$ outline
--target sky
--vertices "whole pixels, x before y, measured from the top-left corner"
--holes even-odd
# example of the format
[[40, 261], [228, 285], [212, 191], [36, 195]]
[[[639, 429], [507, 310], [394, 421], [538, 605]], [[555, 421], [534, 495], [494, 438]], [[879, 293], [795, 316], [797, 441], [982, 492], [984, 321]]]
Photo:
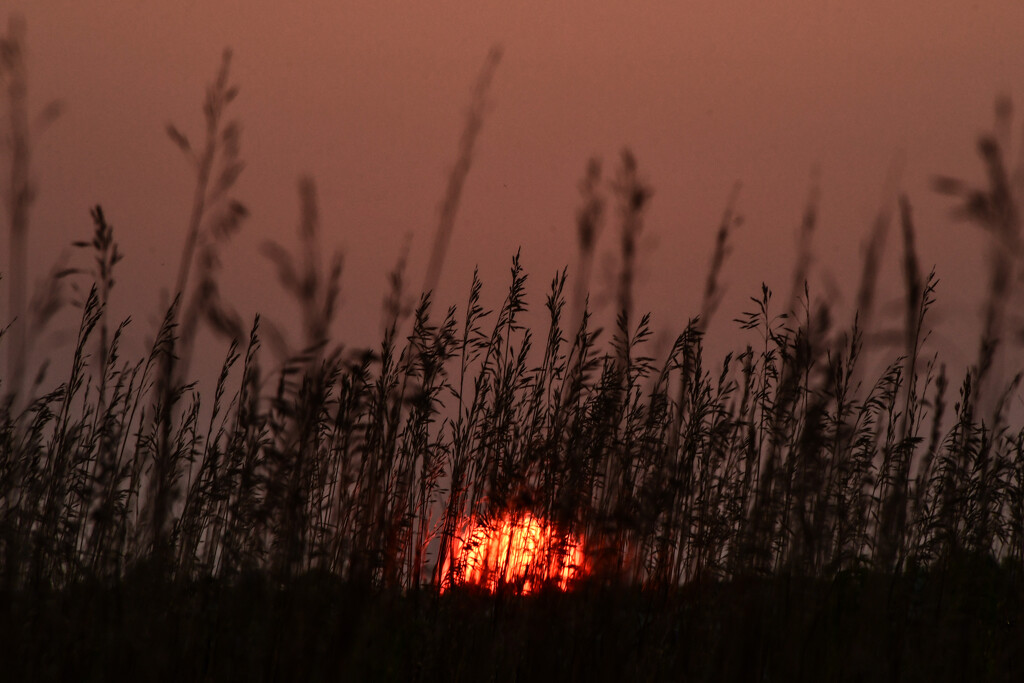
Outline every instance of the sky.
[[[520, 250], [537, 310], [554, 272], [576, 264], [575, 214], [580, 201], [577, 187], [589, 158], [600, 157], [610, 178], [623, 148], [634, 151], [642, 177], [654, 190], [641, 241], [636, 307], [653, 312], [655, 328], [675, 335], [698, 311], [715, 232], [733, 185], [742, 183], [737, 208], [743, 218], [722, 277], [727, 293], [708, 337], [735, 348], [737, 318], [764, 284], [787, 296], [800, 221], [814, 177], [822, 192], [811, 293], [838, 290], [840, 305], [852, 299], [864, 241], [894, 173], [915, 208], [921, 261], [940, 276], [934, 341], [953, 364], [972, 362], [984, 285], [985, 237], [977, 227], [953, 220], [950, 201], [930, 189], [936, 173], [982, 181], [975, 140], [992, 126], [994, 98], [1002, 93], [1024, 103], [1024, 54], [1019, 41], [1024, 5], [1014, 0], [971, 3], [947, 0], [639, 1], [437, 0], [427, 3], [387, 0], [7, 0], [1, 13], [18, 12], [27, 19], [30, 97], [34, 110], [58, 98], [66, 111], [34, 144], [34, 176], [40, 192], [32, 216], [30, 247], [37, 276], [72, 242], [90, 235], [89, 207], [102, 203], [124, 253], [112, 308], [116, 316], [133, 315], [139, 336], [152, 335], [163, 292], [172, 286], [191, 205], [193, 179], [189, 167], [164, 132], [170, 122], [195, 140], [202, 134], [201, 101], [225, 47], [233, 49], [232, 77], [241, 91], [231, 110], [242, 124], [242, 158], [248, 163], [235, 192], [252, 213], [225, 258], [224, 293], [247, 320], [258, 310], [288, 329], [298, 319], [258, 246], [269, 239], [294, 248], [299, 214], [297, 179], [310, 174], [318, 184], [325, 250], [342, 249], [346, 258], [336, 338], [357, 345], [376, 343], [388, 273], [410, 235], [409, 282], [422, 283], [448, 173], [454, 163], [472, 85], [491, 45], [503, 47], [437, 296], [444, 305], [464, 303], [474, 267], [480, 267], [489, 304], [501, 303], [513, 254]], [[597, 304], [608, 287], [603, 272], [617, 250], [613, 220], [601, 234], [594, 286]], [[899, 302], [897, 232], [889, 235], [883, 302]]]

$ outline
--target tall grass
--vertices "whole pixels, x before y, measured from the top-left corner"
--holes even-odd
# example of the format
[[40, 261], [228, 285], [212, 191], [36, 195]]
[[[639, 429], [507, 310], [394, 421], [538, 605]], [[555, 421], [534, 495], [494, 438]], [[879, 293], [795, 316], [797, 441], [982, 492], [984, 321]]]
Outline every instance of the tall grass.
[[[162, 359], [173, 353], [178, 341], [172, 306], [148, 357], [126, 364], [118, 351], [125, 323], [93, 354], [108, 289], [97, 282], [84, 305], [70, 373], [54, 391], [32, 398], [23, 411], [3, 417], [5, 575], [11, 587], [41, 579], [62, 584], [92, 575], [115, 576], [152, 557], [155, 525], [166, 524], [172, 572], [217, 576], [251, 568], [286, 573], [316, 568], [377, 583], [407, 587], [446, 580], [440, 569], [451, 540], [468, 518], [519, 510], [558, 520], [564, 531], [583, 535], [601, 571], [628, 582], [680, 585], [698, 578], [784, 571], [819, 577], [866, 565], [893, 572], [909, 563], [933, 564], [961, 552], [1018, 558], [1023, 548], [1020, 449], [1024, 433], [1006, 422], [1006, 404], [1020, 378], [1009, 380], [990, 420], [979, 418], [977, 368], [956, 379], [920, 349], [937, 281], [917, 272], [908, 205], [903, 203], [907, 280], [906, 350], [871, 384], [853, 385], [863, 346], [861, 331], [835, 329], [828, 314], [801, 298], [802, 314], [788, 315], [766, 286], [738, 322], [752, 343], [713, 366], [704, 358], [700, 320], [692, 320], [663, 359], [652, 358], [648, 316], [629, 329], [624, 314], [604, 349], [586, 314], [571, 335], [561, 328], [566, 274], [556, 275], [547, 292], [548, 327], [535, 350], [534, 333], [520, 322], [527, 307], [527, 277], [516, 257], [505, 302], [496, 312], [483, 309], [481, 281], [474, 279], [463, 315], [453, 306], [436, 318], [428, 295], [415, 307], [411, 332], [400, 340], [391, 328], [377, 351], [293, 358], [281, 371], [274, 394], [262, 395], [258, 318], [245, 343], [232, 342], [202, 425], [201, 397], [185, 385], [170, 394], [153, 391]], [[949, 382], [962, 386], [950, 416], [944, 413]], [[97, 209], [99, 247], [108, 227]], [[165, 444], [160, 435], [169, 414], [175, 417]]]

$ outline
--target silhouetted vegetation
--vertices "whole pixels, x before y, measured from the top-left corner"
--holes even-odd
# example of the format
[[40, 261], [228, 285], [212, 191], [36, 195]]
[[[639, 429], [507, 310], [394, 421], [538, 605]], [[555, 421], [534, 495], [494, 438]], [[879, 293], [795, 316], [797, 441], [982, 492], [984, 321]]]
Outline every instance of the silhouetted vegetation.
[[[702, 348], [707, 319], [719, 309], [721, 275], [737, 214], [733, 195], [719, 228], [700, 317], [689, 320], [664, 354], [655, 352], [650, 318], [634, 311], [635, 244], [651, 192], [626, 151], [610, 192], [618, 213], [605, 210], [599, 162], [587, 167], [578, 220], [580, 277], [557, 273], [545, 289], [546, 327], [526, 326], [528, 278], [514, 256], [503, 304], [488, 311], [475, 275], [465, 305], [439, 308], [428, 291], [406, 303], [401, 265], [394, 271], [380, 347], [354, 350], [330, 342], [342, 261], [321, 264], [315, 185], [300, 183], [302, 252], [297, 259], [277, 244], [265, 248], [302, 315], [303, 346], [272, 372], [261, 349], [262, 319], [244, 324], [219, 295], [217, 255], [248, 213], [229, 193], [240, 171], [240, 125], [224, 117], [234, 95], [227, 55], [205, 101], [206, 142], [199, 151], [173, 126], [168, 134], [196, 164], [196, 195], [173, 294], [148, 356], [125, 361], [120, 348], [129, 322], [113, 325], [106, 313], [120, 254], [106, 211], [93, 210], [92, 267], [53, 275], [89, 279], [68, 374], [53, 389], [22, 383], [26, 329], [23, 247], [11, 250], [13, 321], [0, 340], [12, 367], [0, 383], [0, 670], [13, 680], [321, 680], [914, 680], [1017, 679], [1024, 640], [1024, 426], [1013, 422], [1021, 377], [1002, 374], [1000, 341], [1009, 338], [1006, 310], [1018, 278], [1020, 193], [995, 135], [979, 142], [990, 185], [977, 189], [947, 178], [938, 182], [992, 238], [991, 281], [977, 363], [965, 369], [948, 369], [924, 344], [938, 279], [919, 264], [910, 201], [898, 201], [904, 292], [899, 348], [880, 374], [864, 362], [864, 320], [871, 316], [886, 211], [871, 237], [858, 290], [859, 317], [847, 325], [808, 293], [806, 266], [816, 219], [816, 189], [807, 203], [792, 294], [781, 303], [766, 285], [737, 320], [738, 348], [716, 360]], [[588, 567], [570, 591], [521, 596], [513, 582], [492, 595], [462, 584], [456, 542], [471, 521], [508, 514], [532, 514], [583, 540]], [[616, 286], [617, 323], [609, 334], [595, 328], [585, 300], [595, 240], [608, 217], [615, 217], [622, 257]], [[199, 324], [222, 336], [228, 351], [212, 393], [201, 396], [186, 376]], [[28, 227], [27, 162], [17, 143], [10, 159], [12, 190], [4, 195], [13, 244]], [[14, 119], [24, 116], [19, 33], [4, 37], [2, 70]], [[467, 169], [498, 51], [485, 64], [460, 150], [458, 167]], [[427, 282], [436, 283], [463, 182], [453, 173]]]

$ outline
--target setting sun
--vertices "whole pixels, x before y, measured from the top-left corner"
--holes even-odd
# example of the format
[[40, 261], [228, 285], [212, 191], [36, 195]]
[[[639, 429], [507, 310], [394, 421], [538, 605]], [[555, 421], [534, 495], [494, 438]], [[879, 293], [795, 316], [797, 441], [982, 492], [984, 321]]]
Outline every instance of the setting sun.
[[455, 583], [476, 585], [493, 592], [501, 585], [511, 585], [524, 595], [536, 592], [545, 582], [566, 591], [571, 581], [584, 573], [584, 557], [580, 539], [572, 534], [561, 535], [553, 526], [525, 512], [520, 516], [509, 514], [497, 519], [476, 523], [466, 537], [457, 544], [455, 549], [456, 569], [453, 575]]

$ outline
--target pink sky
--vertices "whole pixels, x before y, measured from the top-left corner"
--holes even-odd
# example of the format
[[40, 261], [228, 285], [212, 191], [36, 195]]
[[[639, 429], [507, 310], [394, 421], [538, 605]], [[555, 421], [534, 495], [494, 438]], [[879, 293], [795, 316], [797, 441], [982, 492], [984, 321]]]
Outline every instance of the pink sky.
[[[994, 97], [1005, 92], [1024, 104], [1024, 4], [1014, 0], [980, 3], [944, 0], [739, 2], [506, 1], [186, 0], [8, 0], [4, 12], [19, 11], [27, 18], [31, 97], [37, 108], [55, 97], [64, 101], [68, 111], [37, 144], [34, 173], [41, 190], [33, 217], [31, 244], [39, 274], [65, 244], [89, 235], [89, 206], [101, 202], [127, 255], [115, 293], [115, 315], [134, 314], [137, 335], [150, 334], [162, 288], [171, 287], [190, 206], [190, 171], [163, 131], [169, 121], [198, 138], [202, 94], [226, 45], [235, 49], [234, 79], [242, 88], [234, 110], [243, 123], [242, 156], [248, 163], [237, 193], [253, 212], [227, 261], [227, 293], [247, 319], [257, 310], [287, 323], [288, 306], [257, 246], [269, 238], [292, 246], [298, 217], [297, 178], [307, 172], [318, 180], [326, 242], [347, 252], [339, 338], [365, 344], [376, 339], [386, 278], [406, 233], [413, 233], [410, 282], [421, 283], [448, 169], [453, 162], [471, 85], [490, 45], [500, 42], [506, 50], [491, 91], [492, 106], [477, 147], [439, 293], [443, 303], [463, 303], [474, 264], [480, 264], [490, 304], [503, 294], [511, 257], [521, 246], [536, 309], [555, 269], [575, 263], [576, 187], [588, 158], [597, 154], [613, 172], [620, 148], [630, 146], [655, 193], [642, 242], [638, 308], [653, 310], [657, 327], [675, 332], [697, 311], [717, 223], [735, 180], [744, 183], [738, 208], [745, 218], [723, 277], [729, 293], [711, 331], [713, 338], [735, 335], [731, 323], [764, 280], [784, 298], [789, 288], [796, 233], [814, 167], [823, 190], [813, 286], [832, 279], [852, 298], [861, 246], [883, 194], [886, 173], [898, 157], [904, 159], [902, 185], [916, 207], [922, 261], [939, 269], [939, 333], [954, 364], [972, 361], [977, 333], [960, 333], [978, 320], [985, 245], [976, 228], [951, 221], [948, 201], [928, 190], [934, 173], [982, 179], [974, 149], [977, 135], [990, 127]], [[895, 232], [885, 266], [890, 276], [898, 272]], [[599, 249], [615, 252], [609, 223]], [[896, 289], [881, 299], [899, 301]]]

